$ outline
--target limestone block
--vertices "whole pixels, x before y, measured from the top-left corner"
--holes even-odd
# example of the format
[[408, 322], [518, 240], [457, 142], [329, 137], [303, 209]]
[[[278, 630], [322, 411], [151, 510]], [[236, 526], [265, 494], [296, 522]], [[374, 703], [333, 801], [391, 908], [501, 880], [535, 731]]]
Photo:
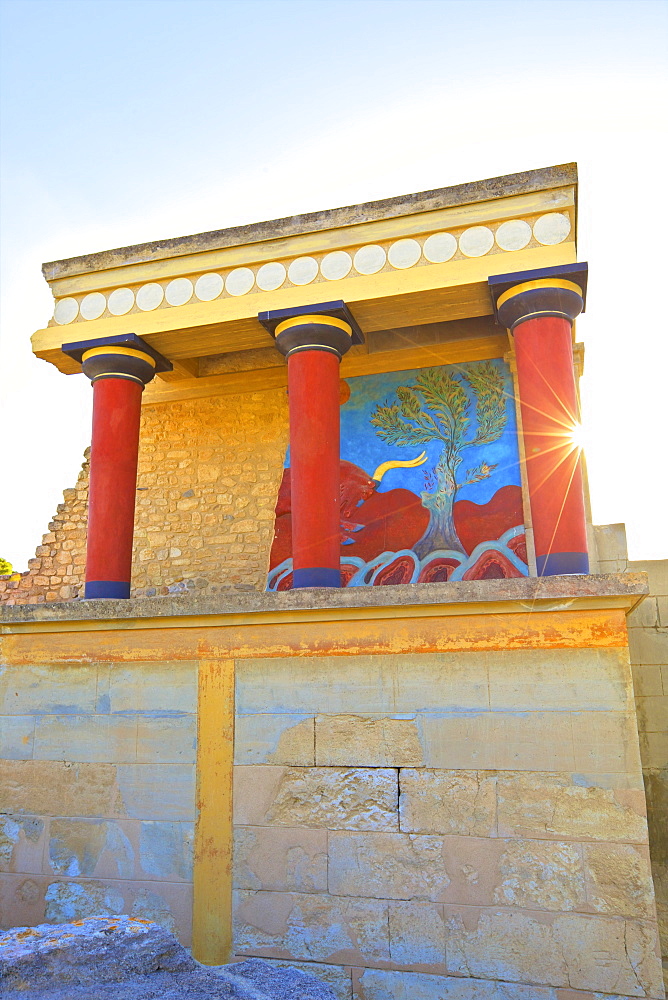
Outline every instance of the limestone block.
[[626, 649], [557, 649], [524, 651], [520, 657], [514, 652], [501, 651], [488, 658], [490, 708], [494, 711], [551, 711], [578, 710], [585, 706], [590, 710], [609, 711], [622, 711], [631, 707], [632, 692], [629, 682], [629, 661]]
[[411, 901], [393, 902], [388, 904], [389, 920], [390, 952], [392, 961], [399, 965], [444, 972], [446, 937], [443, 907], [437, 904]]
[[668, 664], [668, 629], [662, 628], [657, 629], [639, 628], [629, 628], [629, 650], [632, 663], [655, 664]]
[[387, 903], [371, 899], [337, 898], [330, 895], [288, 893], [238, 890], [235, 894], [235, 952], [279, 958], [329, 962], [353, 965], [390, 961]]
[[40, 873], [42, 869], [42, 857], [44, 852], [45, 830], [45, 822], [38, 817], [15, 815], [0, 815], [0, 872]]
[[638, 727], [646, 732], [663, 733], [668, 729], [668, 695], [657, 695], [649, 697], [639, 697], [636, 701], [638, 712]]
[[261, 713], [269, 706], [277, 713], [300, 712], [306, 714], [371, 714], [386, 715], [455, 709], [464, 704], [472, 708], [486, 709], [488, 705], [486, 654], [471, 652], [464, 658], [452, 653], [352, 656], [345, 659], [346, 671], [342, 671], [340, 657], [301, 657], [280, 658], [243, 660], [238, 664], [237, 685], [238, 711], [245, 713]]
[[495, 832], [496, 818], [496, 778], [494, 774], [480, 771], [421, 769], [402, 768], [399, 775], [400, 795], [400, 826], [403, 833], [424, 833], [461, 834], [475, 836], [491, 836]]
[[350, 968], [322, 963], [301, 962], [272, 959], [262, 959], [266, 963], [276, 967], [283, 967], [295, 968], [316, 978], [326, 983], [334, 992], [336, 1000], [351, 1000], [352, 985]]
[[241, 889], [261, 889], [281, 891], [327, 892], [327, 834], [325, 830], [255, 827], [236, 827], [235, 832], [234, 855], [234, 886]]
[[138, 869], [144, 877], [152, 876], [171, 881], [184, 880], [189, 882], [192, 878], [194, 828], [193, 823], [154, 821], [144, 821], [140, 823], [139, 840]]
[[572, 713], [572, 726], [575, 766], [575, 771], [594, 772], [612, 772], [617, 771], [632, 772], [641, 769], [636, 721], [634, 713], [582, 711]]
[[597, 552], [599, 560], [624, 560], [628, 559], [626, 532], [624, 523], [605, 525], [595, 525], [593, 530], [595, 535]]
[[117, 771], [118, 786], [125, 813], [132, 818], [152, 820], [195, 820], [195, 768], [188, 764], [129, 764], [118, 766]]
[[448, 971], [470, 976], [593, 990], [630, 996], [661, 997], [662, 985], [655, 924], [582, 914], [550, 915], [540, 911], [481, 910], [477, 914], [445, 905], [448, 933], [446, 944]]
[[154, 921], [178, 936], [182, 944], [188, 946], [190, 942], [192, 918], [192, 886], [185, 883], [156, 882], [97, 879], [83, 879], [75, 881], [52, 878], [47, 882], [44, 893], [46, 923], [58, 923], [83, 919], [97, 915], [113, 915], [123, 913], [139, 918]]
[[234, 799], [235, 803], [235, 822], [240, 825], [301, 827], [352, 830], [398, 830], [397, 795], [397, 771], [390, 769], [336, 768], [283, 768], [259, 765], [235, 767]]
[[57, 924], [72, 920], [80, 920], [99, 915], [111, 915], [123, 913], [125, 905], [123, 895], [115, 885], [90, 880], [82, 883], [61, 881], [50, 883], [45, 894], [47, 923]]
[[75, 715], [60, 716], [50, 715], [36, 718], [34, 745], [34, 759], [116, 763], [131, 762], [136, 759], [137, 739], [137, 721], [131, 718], [90, 715], [85, 716]]
[[138, 763], [164, 764], [195, 763], [196, 757], [197, 723], [195, 715], [188, 716], [153, 718], [137, 717], [137, 732], [136, 759]]
[[583, 847], [588, 898], [593, 909], [597, 912], [619, 916], [655, 919], [654, 893], [648, 849], [630, 845], [614, 844], [588, 844]]
[[308, 716], [289, 714], [258, 714], [237, 716], [235, 727], [235, 764], [270, 764], [311, 766], [315, 764], [314, 738], [314, 718]]
[[641, 756], [643, 768], [654, 768], [663, 769], [668, 768], [668, 732], [654, 733], [645, 733], [641, 731], [639, 736]]
[[662, 679], [662, 667], [658, 665], [647, 665], [639, 664], [633, 666], [633, 677], [634, 693], [636, 697], [643, 697], [660, 696], [664, 694]]
[[365, 766], [370, 767], [397, 767], [422, 764], [422, 754], [415, 717], [409, 719], [384, 716], [369, 716], [349, 715], [321, 716], [315, 719], [315, 736], [316, 764], [321, 765]]
[[0, 716], [0, 758], [5, 759], [22, 760], [31, 759], [33, 755], [33, 747], [35, 723], [35, 716], [10, 715]]
[[14, 926], [31, 926], [43, 922], [45, 909], [44, 895], [49, 881], [46, 877], [37, 874], [13, 873], [0, 873], [0, 927], [7, 928]]
[[162, 715], [194, 714], [197, 710], [197, 679], [198, 665], [195, 661], [143, 662], [100, 665], [100, 674], [98, 698], [105, 697], [104, 707], [98, 703], [97, 711], [131, 714], [136, 713], [158, 713]]
[[646, 627], [654, 628], [659, 624], [658, 617], [657, 597], [648, 596], [627, 616], [627, 625], [629, 628]]
[[70, 763], [59, 761], [0, 761], [0, 802], [11, 803], [13, 812], [40, 815], [102, 816], [124, 816], [125, 810], [117, 783], [117, 769], [115, 765], [104, 763]]
[[459, 713], [425, 715], [420, 718], [419, 725], [426, 766], [432, 768], [459, 769], [507, 769], [527, 771], [546, 770], [574, 770], [573, 744], [570, 737], [572, 712], [488, 712], [463, 714]]
[[668, 595], [668, 560], [652, 560], [636, 561], [630, 562], [628, 567], [630, 572], [643, 572], [648, 573], [650, 593], [657, 595]]
[[79, 714], [94, 713], [95, 707], [97, 676], [97, 664], [80, 664], [34, 665], [22, 664], [9, 667], [0, 665], [0, 715]]
[[499, 836], [534, 838], [647, 842], [644, 794], [641, 788], [608, 788], [586, 782], [576, 783], [574, 777], [582, 780], [580, 775], [542, 773], [529, 774], [501, 772], [498, 776], [497, 791]]
[[336, 832], [329, 835], [329, 891], [337, 896], [363, 896], [381, 899], [424, 899], [439, 900], [450, 882], [443, 858], [443, 837], [393, 833], [358, 833]]
[[504, 848], [499, 864], [499, 879], [493, 897], [494, 903], [505, 905], [561, 911], [584, 910], [587, 902], [581, 849], [579, 845], [560, 842], [533, 840], [504, 841]]
[[657, 598], [658, 622], [661, 627], [666, 628], [668, 627], [668, 596], [658, 596]]
[[[388, 971], [377, 969], [365, 969], [358, 972], [355, 997], [359, 1000], [562, 1000], [552, 988], [462, 977], [441, 976], [409, 972]], [[589, 996], [579, 995], [580, 1000], [589, 1000]], [[612, 997], [605, 1000], [624, 1000]]]
[[133, 824], [97, 819], [57, 819], [50, 820], [49, 830], [48, 866], [53, 873], [72, 877], [81, 876], [92, 876], [131, 879], [135, 873], [135, 849], [131, 841]]

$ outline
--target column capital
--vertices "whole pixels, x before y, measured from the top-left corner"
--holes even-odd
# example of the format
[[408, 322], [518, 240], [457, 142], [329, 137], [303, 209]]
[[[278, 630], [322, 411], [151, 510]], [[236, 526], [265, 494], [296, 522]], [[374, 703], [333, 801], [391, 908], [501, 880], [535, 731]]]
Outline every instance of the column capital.
[[572, 323], [585, 307], [588, 269], [587, 263], [578, 263], [501, 275], [489, 276], [488, 282], [493, 304], [495, 318], [500, 325], [513, 332], [518, 325], [528, 320], [544, 317], [555, 317], [565, 319]]
[[284, 356], [289, 357], [299, 352], [310, 350], [328, 351], [337, 355], [339, 359], [346, 353], [353, 344], [360, 344], [364, 342], [363, 334], [349, 309], [342, 300], [258, 313], [258, 320], [275, 338], [277, 348]]
[[61, 351], [80, 363], [84, 374], [94, 383], [105, 378], [123, 378], [145, 385], [159, 372], [172, 370], [172, 364], [158, 352], [151, 347], [140, 337], [133, 333], [104, 337], [103, 338], [64, 344]]

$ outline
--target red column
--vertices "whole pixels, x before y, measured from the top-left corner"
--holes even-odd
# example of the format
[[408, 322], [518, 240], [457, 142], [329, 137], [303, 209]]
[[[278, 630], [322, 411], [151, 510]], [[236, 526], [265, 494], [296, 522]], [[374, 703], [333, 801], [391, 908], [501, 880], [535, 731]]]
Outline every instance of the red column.
[[340, 359], [353, 343], [362, 343], [362, 334], [345, 304], [339, 301], [310, 306], [260, 313], [259, 320], [274, 336], [278, 350], [287, 358], [290, 425], [290, 469], [292, 526], [293, 588], [312, 587], [340, 587], [340, 426], [339, 371]]
[[[499, 295], [497, 304], [499, 320], [513, 332], [529, 492], [538, 575], [583, 574], [588, 572], [587, 538], [581, 455], [573, 435], [579, 423], [578, 403], [573, 363], [572, 322], [582, 309], [584, 299], [582, 272], [586, 278], [586, 265], [575, 265], [570, 269], [545, 269], [556, 273], [546, 276], [546, 271], [523, 274], [524, 280], [505, 289]], [[571, 281], [571, 269], [579, 281]]]
[[131, 379], [108, 377], [94, 382], [93, 418], [90, 470], [86, 575], [85, 597], [129, 598], [130, 590], [139, 434], [143, 385]]
[[290, 455], [293, 573], [293, 586], [340, 586], [340, 439], [339, 356], [333, 352], [322, 350], [302, 350], [288, 357], [288, 382], [290, 425]]
[[144, 386], [159, 371], [171, 370], [171, 364], [135, 334], [111, 336], [102, 340], [65, 344], [62, 351], [81, 363], [83, 372], [90, 378], [93, 386], [93, 420], [90, 471], [85, 598], [129, 598], [130, 591], [141, 401]]

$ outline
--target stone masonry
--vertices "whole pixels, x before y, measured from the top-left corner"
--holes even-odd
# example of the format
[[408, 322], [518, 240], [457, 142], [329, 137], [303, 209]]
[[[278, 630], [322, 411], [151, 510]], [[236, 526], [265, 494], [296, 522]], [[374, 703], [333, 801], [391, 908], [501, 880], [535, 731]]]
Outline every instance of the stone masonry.
[[[273, 391], [145, 406], [142, 416], [134, 542], [133, 591], [137, 595], [163, 593], [185, 579], [216, 587], [264, 590], [273, 531], [274, 511], [288, 439], [286, 391]], [[82, 593], [85, 573], [86, 521], [89, 467], [87, 455], [75, 488], [67, 490], [27, 572], [0, 578], [0, 604], [31, 604], [75, 599]]]

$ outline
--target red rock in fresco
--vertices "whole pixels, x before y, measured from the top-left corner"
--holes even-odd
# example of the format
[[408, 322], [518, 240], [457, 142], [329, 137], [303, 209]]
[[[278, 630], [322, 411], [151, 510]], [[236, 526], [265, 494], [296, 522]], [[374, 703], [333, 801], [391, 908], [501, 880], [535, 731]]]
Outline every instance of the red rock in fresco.
[[373, 586], [379, 586], [405, 584], [411, 582], [416, 569], [416, 557], [412, 557], [406, 553], [402, 553], [394, 558], [391, 562], [381, 568], [376, 574], [373, 580]]
[[444, 582], [448, 580], [456, 568], [460, 565], [457, 560], [445, 557], [438, 557], [428, 562], [422, 569], [417, 582], [423, 583], [440, 582]]
[[[341, 462], [342, 532], [341, 558], [344, 565], [351, 556], [368, 563], [382, 553], [413, 549], [426, 532], [430, 516], [420, 497], [411, 491], [401, 488], [382, 493], [376, 492], [377, 483], [361, 468], [349, 462]], [[454, 520], [458, 535], [468, 556], [480, 543], [498, 540], [507, 530], [523, 523], [522, 494], [519, 486], [509, 485], [501, 488], [487, 504], [481, 505], [463, 499], [454, 504]], [[290, 506], [290, 469], [284, 471], [276, 507], [275, 533], [269, 565], [272, 569], [291, 557], [292, 535], [292, 518]], [[426, 565], [420, 577], [420, 582], [433, 582], [447, 580], [459, 563], [445, 559]], [[521, 560], [526, 561], [526, 544], [524, 534], [509, 541], [509, 547]], [[516, 569], [509, 564], [511, 571], [505, 572], [497, 568], [498, 577], [519, 575]], [[344, 586], [357, 569], [352, 563], [347, 565]], [[477, 570], [479, 560], [463, 578], [468, 579], [491, 578], [467, 575]], [[399, 571], [384, 567], [382, 575], [395, 577]], [[289, 589], [290, 584], [282, 581], [278, 589]]]
[[507, 543], [507, 547], [520, 559], [525, 563], [527, 563], [526, 537], [524, 533], [511, 539]]
[[513, 485], [507, 485], [498, 490], [487, 504], [480, 505], [467, 500], [457, 501], [454, 506], [454, 519], [457, 533], [466, 553], [470, 555], [477, 545], [486, 541], [496, 540], [509, 529], [524, 523], [521, 487]]
[[503, 553], [494, 549], [485, 550], [470, 568], [463, 574], [462, 580], [470, 580], [517, 578], [523, 575], [509, 560]]

